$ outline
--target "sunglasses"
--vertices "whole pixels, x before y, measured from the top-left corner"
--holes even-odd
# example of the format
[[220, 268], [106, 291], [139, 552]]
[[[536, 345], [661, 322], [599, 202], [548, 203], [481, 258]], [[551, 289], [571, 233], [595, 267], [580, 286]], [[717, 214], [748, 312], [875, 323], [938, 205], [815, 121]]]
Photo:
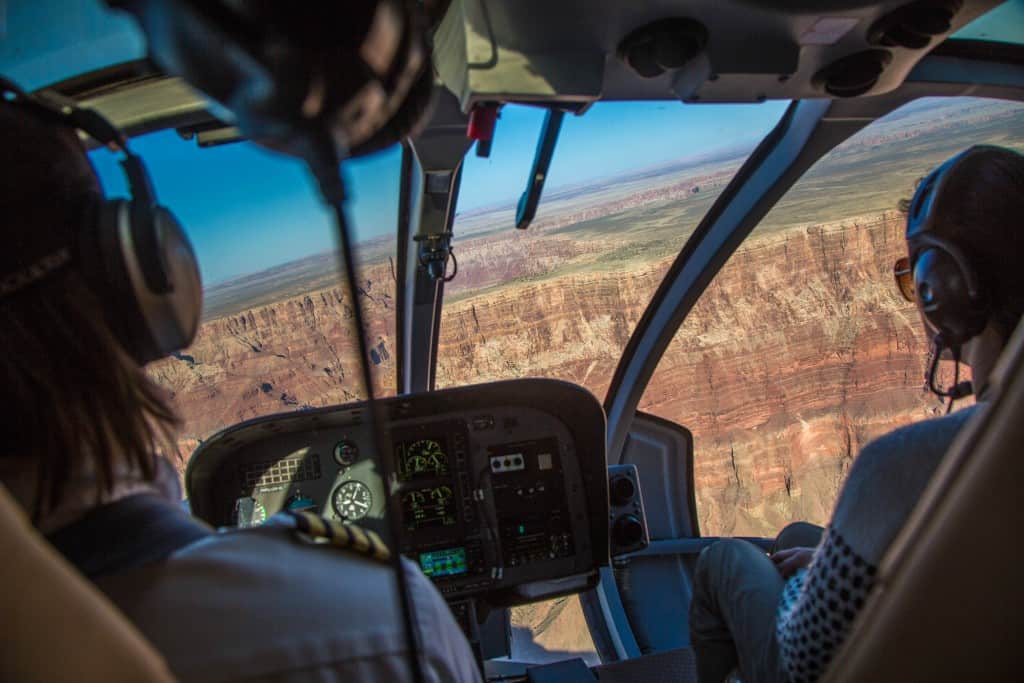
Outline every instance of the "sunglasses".
[[912, 271], [908, 257], [901, 257], [895, 263], [893, 272], [896, 284], [899, 291], [905, 300], [909, 302], [914, 302], [916, 298]]

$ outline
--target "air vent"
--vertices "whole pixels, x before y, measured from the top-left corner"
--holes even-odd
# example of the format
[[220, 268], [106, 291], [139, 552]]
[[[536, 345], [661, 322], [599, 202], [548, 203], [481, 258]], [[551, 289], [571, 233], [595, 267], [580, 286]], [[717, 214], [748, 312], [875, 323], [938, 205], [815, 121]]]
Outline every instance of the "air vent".
[[639, 477], [636, 465], [612, 465], [608, 467], [609, 479], [609, 497], [610, 501], [609, 532], [611, 555], [615, 557], [641, 550], [649, 545], [650, 540], [640, 487]]
[[899, 47], [911, 49], [921, 49], [928, 46], [932, 38], [947, 32], [952, 28], [952, 20], [962, 6], [961, 0], [918, 0], [884, 16], [875, 23], [868, 32], [868, 39], [870, 43], [887, 47]]
[[876, 84], [892, 57], [890, 52], [883, 50], [867, 50], [844, 57], [821, 70], [814, 76], [813, 83], [819, 87], [823, 87], [826, 92], [837, 97], [854, 97], [866, 93]]
[[703, 25], [693, 20], [676, 18], [660, 20], [637, 29], [628, 35], [621, 43], [618, 50], [620, 57], [638, 74], [644, 78], [655, 78], [670, 70], [679, 69], [703, 50], [707, 40], [707, 31]]

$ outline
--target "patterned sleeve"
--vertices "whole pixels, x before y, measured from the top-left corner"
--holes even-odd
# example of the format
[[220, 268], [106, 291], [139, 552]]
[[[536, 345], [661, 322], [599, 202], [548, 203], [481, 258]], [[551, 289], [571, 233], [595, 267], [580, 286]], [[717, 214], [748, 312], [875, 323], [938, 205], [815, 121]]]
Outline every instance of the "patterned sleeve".
[[877, 569], [854, 551], [834, 529], [829, 528], [808, 569], [798, 571], [785, 585], [780, 602], [776, 628], [781, 663], [791, 682], [800, 683], [815, 681], [823, 674], [836, 650], [846, 637], [875, 580]]

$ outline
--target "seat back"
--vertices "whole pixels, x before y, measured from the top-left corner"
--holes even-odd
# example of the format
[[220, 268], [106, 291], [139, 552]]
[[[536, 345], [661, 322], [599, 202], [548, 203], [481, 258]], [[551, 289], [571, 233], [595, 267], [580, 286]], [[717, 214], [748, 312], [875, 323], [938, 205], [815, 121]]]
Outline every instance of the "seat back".
[[993, 374], [991, 400], [959, 434], [900, 534], [882, 561], [876, 586], [848, 638], [822, 680], [833, 682], [880, 680], [978, 680], [984, 678], [1014, 680], [1020, 675], [1024, 654], [1020, 634], [1024, 625], [1024, 589], [1019, 538], [1024, 524], [1024, 390], [1024, 325], [1018, 325]]
[[100, 680], [169, 683], [174, 680], [161, 656], [105, 597], [51, 548], [29, 523], [22, 510], [5, 489], [0, 485], [0, 546], [6, 554], [0, 566], [0, 608], [5, 628], [4, 637], [0, 641], [0, 681]]

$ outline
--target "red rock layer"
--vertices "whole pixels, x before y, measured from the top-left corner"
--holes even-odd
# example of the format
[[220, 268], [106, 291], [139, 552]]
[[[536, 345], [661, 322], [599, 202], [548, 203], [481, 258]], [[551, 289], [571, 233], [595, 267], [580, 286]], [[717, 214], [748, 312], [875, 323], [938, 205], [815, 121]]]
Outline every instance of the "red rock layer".
[[[694, 433], [698, 509], [705, 534], [771, 534], [793, 518], [825, 522], [850, 461], [867, 441], [897, 425], [935, 413], [940, 405], [921, 390], [925, 347], [915, 310], [894, 292], [890, 267], [903, 248], [901, 215], [891, 211], [824, 226], [804, 225], [752, 236], [715, 279], [669, 347], [643, 398], [641, 408], [687, 426]], [[481, 268], [477, 292], [445, 304], [436, 374], [439, 388], [513, 377], [546, 376], [577, 382], [602, 398], [628, 339], [670, 261], [664, 258], [624, 272], [581, 272], [488, 289], [502, 278]], [[191, 349], [150, 367], [151, 375], [172, 393], [187, 427], [181, 445], [188, 450], [219, 428], [259, 415], [359, 399], [350, 306], [337, 287], [299, 296], [205, 323]], [[363, 274], [363, 294], [371, 322], [370, 340], [378, 392], [393, 393], [393, 287], [387, 266], [378, 266]], [[483, 240], [475, 249], [463, 247], [469, 258], [483, 262], [494, 256], [500, 272], [516, 266], [496, 254], [475, 253], [490, 248]], [[561, 259], [590, 254], [585, 245], [550, 240]]]
[[[689, 427], [695, 436], [696, 487], [702, 528], [705, 534], [772, 534], [790, 520], [826, 521], [850, 462], [864, 443], [896, 426], [937, 413], [940, 405], [922, 390], [925, 345], [915, 308], [897, 296], [892, 284], [891, 265], [903, 251], [903, 216], [889, 211], [825, 226], [807, 225], [752, 236], [716, 278], [670, 346], [644, 396], [640, 408]], [[442, 387], [511, 377], [544, 376], [576, 381], [603, 397], [626, 342], [669, 262], [661, 261], [630, 272], [578, 274], [498, 290], [454, 302], [446, 307], [440, 340], [438, 382]]]
[[[180, 444], [183, 452], [190, 452], [198, 441], [231, 424], [265, 414], [349, 402], [362, 398], [350, 303], [339, 288], [335, 287], [298, 296], [203, 323], [193, 345], [179, 354], [148, 366], [149, 375], [170, 392], [186, 426]], [[361, 272], [360, 291], [368, 321], [370, 353], [377, 395], [393, 394], [395, 383], [393, 282], [386, 264]]]
[[941, 404], [923, 389], [926, 342], [916, 310], [896, 293], [891, 275], [893, 263], [904, 251], [902, 215], [891, 211], [824, 226], [808, 225], [755, 237], [726, 266], [698, 304], [668, 350], [645, 395], [641, 408], [689, 426], [694, 435], [698, 509], [705, 534], [738, 535], [770, 535], [797, 518], [825, 523], [851, 461], [866, 442], [904, 423], [935, 415]]

